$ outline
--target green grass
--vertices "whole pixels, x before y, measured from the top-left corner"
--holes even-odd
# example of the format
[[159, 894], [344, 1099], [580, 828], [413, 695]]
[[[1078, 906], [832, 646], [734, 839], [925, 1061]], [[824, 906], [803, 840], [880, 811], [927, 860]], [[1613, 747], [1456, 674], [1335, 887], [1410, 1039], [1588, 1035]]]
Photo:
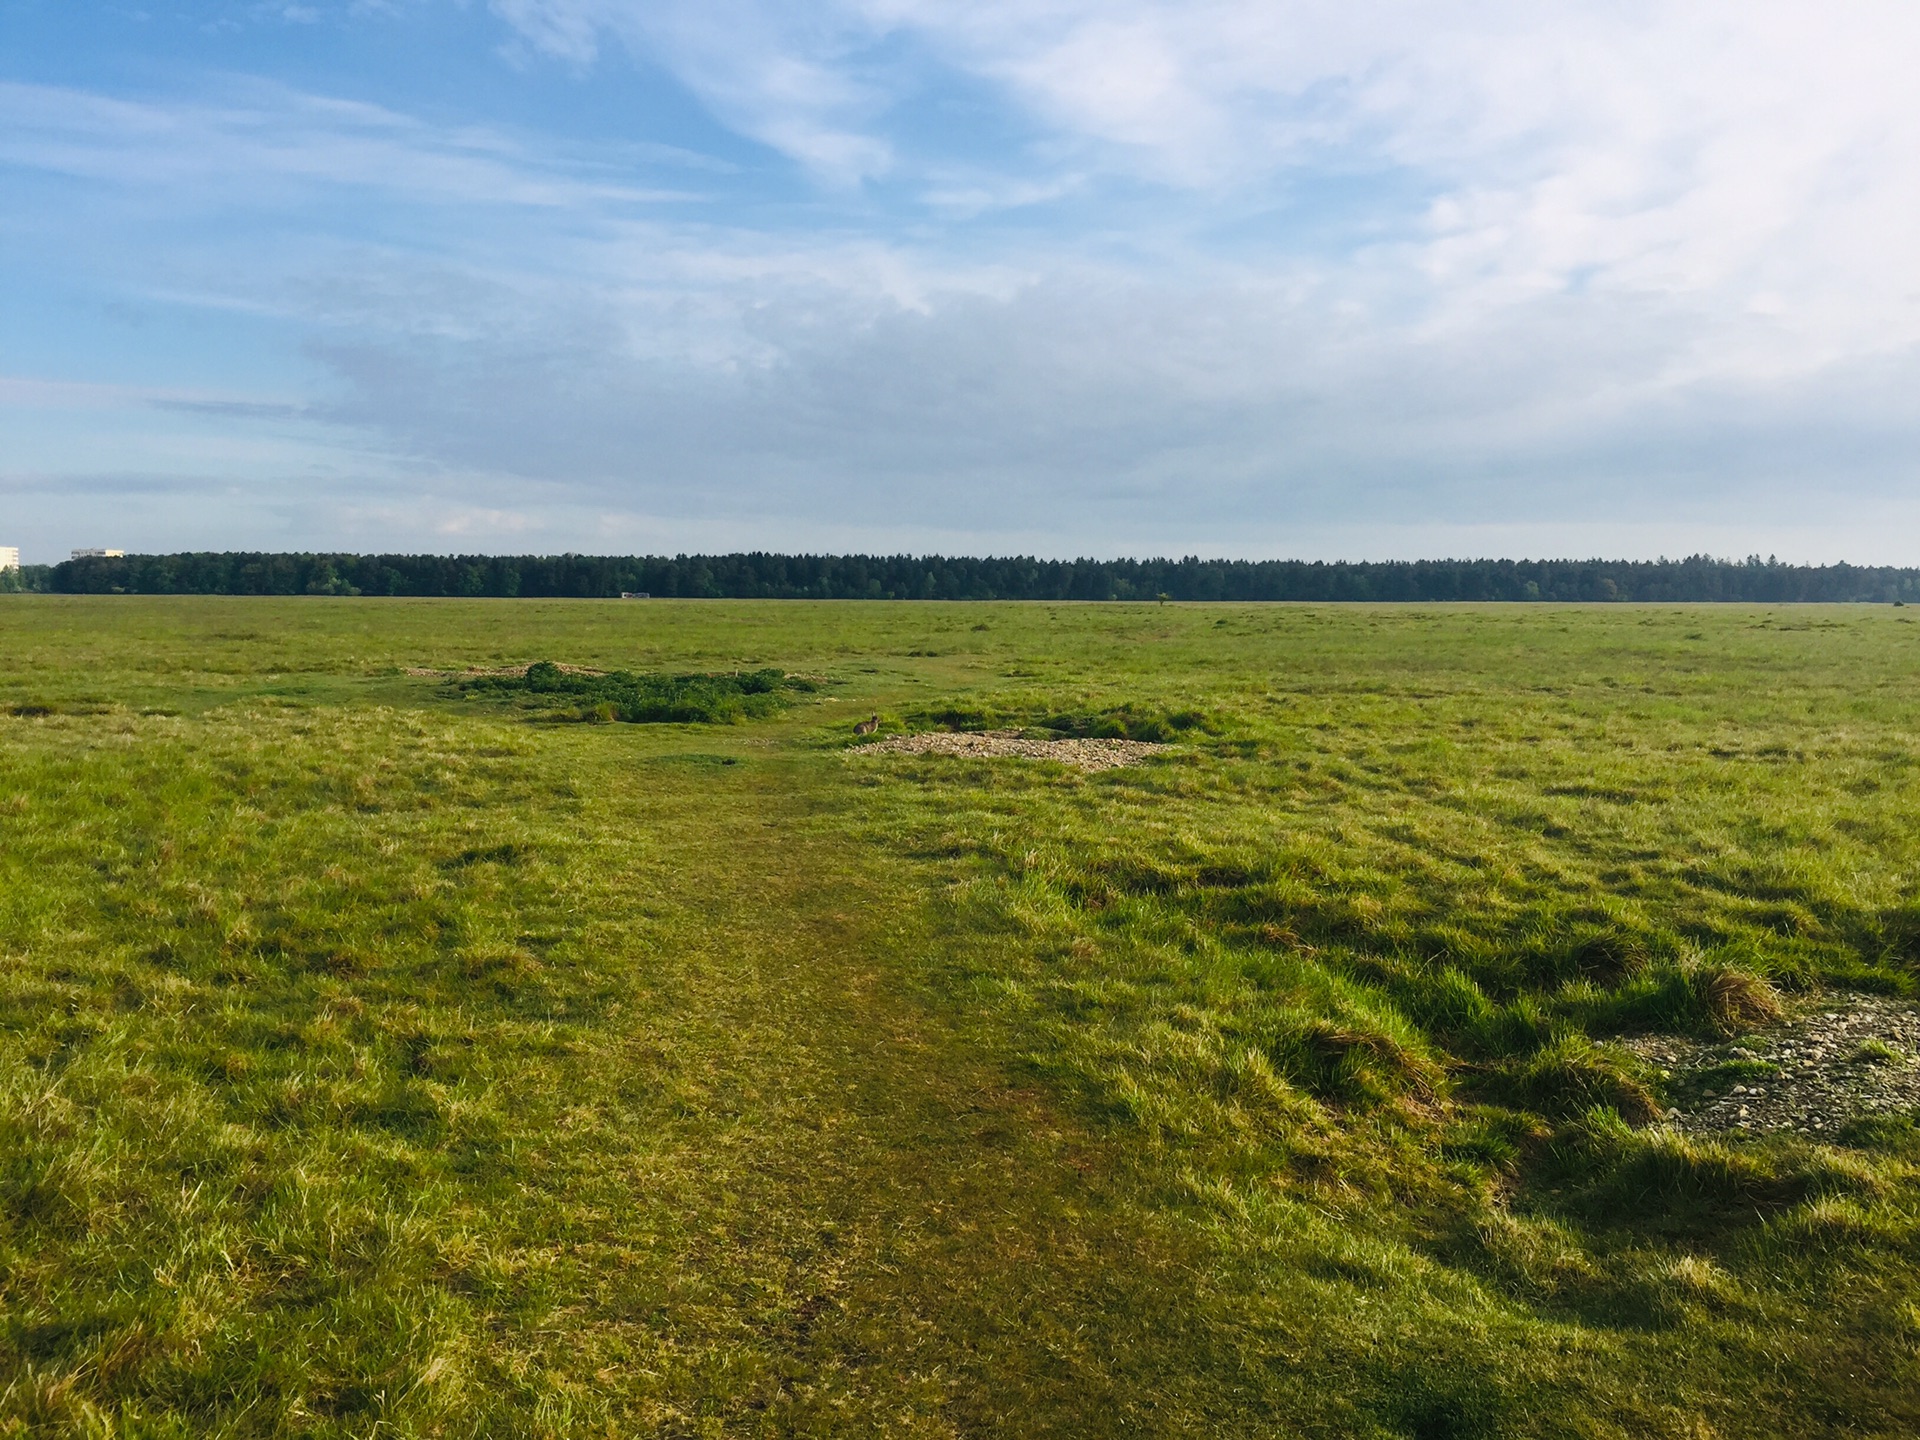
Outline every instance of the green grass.
[[[0, 622], [0, 1434], [1661, 1436], [1910, 1435], [1920, 1424], [1920, 1150], [1910, 1118], [1861, 1121], [1838, 1142], [1685, 1139], [1644, 1126], [1668, 1083], [1617, 1042], [1644, 1030], [1733, 1037], [1819, 991], [1913, 993], [1920, 976], [1920, 635], [1892, 608], [1294, 607], [160, 600], [6, 596]], [[1087, 775], [1052, 764], [850, 753], [852, 720], [1171, 740], [1148, 765]], [[622, 692], [453, 685], [405, 672], [547, 661], [621, 673]], [[553, 725], [654, 699], [701, 723]], [[817, 689], [695, 687], [759, 672], [808, 676]]]

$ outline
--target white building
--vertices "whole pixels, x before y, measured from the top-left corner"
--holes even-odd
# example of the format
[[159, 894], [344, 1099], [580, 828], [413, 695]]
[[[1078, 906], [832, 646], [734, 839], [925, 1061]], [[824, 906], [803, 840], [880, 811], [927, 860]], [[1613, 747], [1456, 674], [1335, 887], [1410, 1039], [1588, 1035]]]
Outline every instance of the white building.
[[16, 570], [20, 568], [20, 553], [18, 547], [10, 546], [0, 546], [0, 571], [11, 570]]
[[70, 551], [70, 559], [77, 560], [87, 558], [122, 558], [127, 553], [122, 549], [100, 548], [81, 548]]

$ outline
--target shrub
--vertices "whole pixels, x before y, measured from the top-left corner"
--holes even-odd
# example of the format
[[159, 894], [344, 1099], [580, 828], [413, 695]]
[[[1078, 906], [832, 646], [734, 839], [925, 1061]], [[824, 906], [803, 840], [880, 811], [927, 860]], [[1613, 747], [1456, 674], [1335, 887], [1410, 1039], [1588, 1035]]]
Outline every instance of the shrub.
[[1034, 720], [1032, 725], [1061, 737], [1126, 739], [1163, 743], [1176, 739], [1183, 732], [1198, 729], [1206, 733], [1217, 733], [1218, 726], [1200, 711], [1189, 709], [1169, 712], [1124, 705], [1097, 712], [1056, 712]]
[[1106, 738], [1166, 743], [1190, 731], [1217, 735], [1222, 727], [1212, 716], [1195, 709], [1161, 710], [1127, 704], [1091, 711], [1070, 711], [1016, 703], [1006, 705], [942, 706], [909, 713], [909, 724], [958, 731], [1013, 729], [1040, 731], [1053, 738]]

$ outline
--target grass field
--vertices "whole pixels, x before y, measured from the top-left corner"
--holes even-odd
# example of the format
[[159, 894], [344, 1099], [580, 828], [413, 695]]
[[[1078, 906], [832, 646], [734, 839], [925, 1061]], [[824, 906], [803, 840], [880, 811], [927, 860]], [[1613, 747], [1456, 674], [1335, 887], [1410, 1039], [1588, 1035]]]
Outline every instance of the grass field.
[[[1920, 969], [1920, 625], [1898, 608], [1360, 607], [0, 598], [0, 1435], [1572, 1436], [1908, 1436], [1920, 1431], [1920, 1139], [1909, 1116], [1824, 1134], [1705, 1139], [1658, 1125], [1669, 1081], [1622, 1042], [1642, 1033], [1736, 1036], [1817, 997], [1914, 993]], [[1089, 775], [1044, 761], [859, 754], [851, 723], [877, 711], [886, 728], [1019, 726], [1172, 740], [1147, 764]], [[407, 672], [539, 662], [721, 682], [624, 680], [599, 707]], [[722, 723], [633, 724], [693, 695]], [[802, 676], [812, 688], [753, 689], [766, 669]]]

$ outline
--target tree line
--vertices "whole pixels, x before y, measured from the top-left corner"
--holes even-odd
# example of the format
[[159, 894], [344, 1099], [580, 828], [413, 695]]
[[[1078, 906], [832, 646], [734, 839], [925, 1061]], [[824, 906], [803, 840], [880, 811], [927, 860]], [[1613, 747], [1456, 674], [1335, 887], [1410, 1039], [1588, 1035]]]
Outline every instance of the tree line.
[[786, 555], [766, 552], [664, 556], [469, 556], [308, 553], [203, 552], [88, 558], [0, 573], [0, 587], [69, 594], [357, 595], [435, 597], [611, 598], [627, 593], [690, 598], [1017, 600], [1333, 601], [1495, 601], [1920, 602], [1920, 569], [1848, 565], [1801, 566], [1755, 556], [1732, 561], [1701, 555], [1673, 561], [1453, 560], [1354, 562], [1178, 559], [1046, 560], [1029, 557]]

